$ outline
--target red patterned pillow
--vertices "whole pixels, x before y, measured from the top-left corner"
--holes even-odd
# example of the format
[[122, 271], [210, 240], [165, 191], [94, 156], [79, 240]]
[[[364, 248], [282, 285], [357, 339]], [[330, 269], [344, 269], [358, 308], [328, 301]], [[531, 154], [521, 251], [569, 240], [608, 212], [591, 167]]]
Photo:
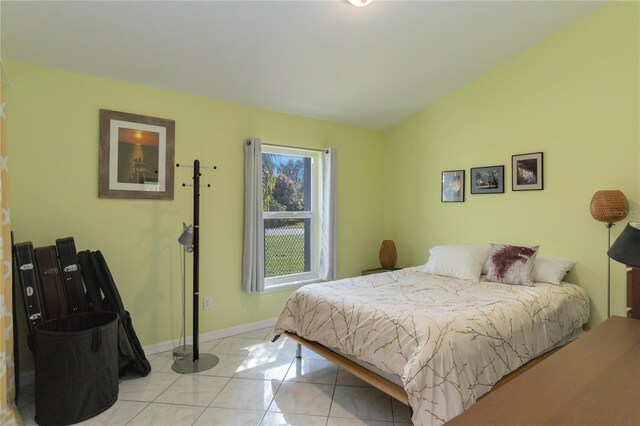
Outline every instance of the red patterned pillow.
[[516, 246], [501, 244], [491, 244], [490, 267], [486, 279], [488, 281], [517, 285], [533, 286], [533, 271], [536, 257], [539, 246], [529, 247]]

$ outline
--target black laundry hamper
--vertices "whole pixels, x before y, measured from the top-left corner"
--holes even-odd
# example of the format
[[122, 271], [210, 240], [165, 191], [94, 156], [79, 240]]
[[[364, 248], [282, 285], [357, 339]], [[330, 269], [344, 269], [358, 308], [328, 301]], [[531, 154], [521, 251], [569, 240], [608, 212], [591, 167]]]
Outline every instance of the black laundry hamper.
[[36, 327], [34, 334], [35, 372], [35, 421], [40, 425], [66, 425], [81, 422], [106, 410], [116, 402], [118, 395], [118, 314], [111, 312], [89, 312], [47, 321]]

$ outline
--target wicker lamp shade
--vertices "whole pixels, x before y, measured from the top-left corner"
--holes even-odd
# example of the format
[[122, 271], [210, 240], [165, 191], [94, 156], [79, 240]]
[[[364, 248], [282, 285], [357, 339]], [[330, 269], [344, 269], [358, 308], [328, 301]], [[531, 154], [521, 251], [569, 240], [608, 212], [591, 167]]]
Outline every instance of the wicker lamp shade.
[[384, 269], [388, 270], [393, 269], [396, 263], [397, 259], [397, 253], [395, 245], [393, 240], [383, 240], [380, 248], [379, 259], [381, 265]]
[[628, 200], [622, 192], [618, 190], [602, 190], [595, 193], [591, 201], [590, 209], [592, 217], [599, 221], [607, 223], [614, 223], [622, 220], [627, 217], [629, 210]]

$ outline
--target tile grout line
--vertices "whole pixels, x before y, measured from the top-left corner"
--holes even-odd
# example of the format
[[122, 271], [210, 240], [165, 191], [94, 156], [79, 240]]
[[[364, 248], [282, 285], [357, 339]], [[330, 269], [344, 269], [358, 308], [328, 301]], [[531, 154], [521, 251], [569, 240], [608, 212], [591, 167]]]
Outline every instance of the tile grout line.
[[[191, 426], [195, 425], [198, 421], [203, 415], [209, 407], [209, 406], [205, 407], [204, 408], [204, 409], [196, 418], [191, 424]], [[210, 405], [213, 401], [213, 400], [208, 404]], [[216, 397], [212, 398], [215, 399], [215, 398]], [[225, 385], [226, 387], [226, 384]]]
[[145, 410], [150, 406], [151, 402], [146, 402], [147, 405], [134, 416], [128, 421], [125, 424], [125, 426], [128, 425], [137, 417]]
[[282, 387], [282, 385], [284, 382], [288, 373], [292, 366], [294, 361], [290, 362], [289, 367], [283, 378], [278, 385], [278, 388], [274, 394], [268, 406], [265, 411], [265, 413], [261, 419], [260, 424], [266, 415], [269, 411], [269, 409], [274, 402], [278, 392], [279, 392]]
[[336, 376], [333, 387], [333, 390], [331, 398], [331, 402], [329, 407], [329, 411], [327, 415], [327, 420], [325, 424], [326, 425], [328, 425], [329, 419], [330, 418], [334, 400], [335, 396], [336, 389], [338, 385], [339, 384], [337, 384], [340, 373], [340, 368], [341, 367], [337, 366], [337, 371]]
[[154, 398], [151, 402], [154, 402], [162, 395], [172, 386], [182, 379], [182, 376], [179, 376]]

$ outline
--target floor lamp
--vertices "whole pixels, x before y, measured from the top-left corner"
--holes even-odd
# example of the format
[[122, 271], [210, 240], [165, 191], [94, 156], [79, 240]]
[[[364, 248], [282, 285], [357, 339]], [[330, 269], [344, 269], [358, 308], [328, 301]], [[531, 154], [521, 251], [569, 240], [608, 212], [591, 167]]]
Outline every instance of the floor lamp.
[[[180, 358], [175, 360], [172, 366], [172, 370], [181, 373], [195, 373], [208, 370], [218, 364], [219, 360], [217, 356], [210, 354], [200, 354], [199, 351], [199, 212], [200, 182], [200, 162], [196, 159], [193, 164], [193, 185], [184, 184], [181, 186], [193, 186], [193, 224], [188, 226], [178, 240], [185, 247], [190, 245], [193, 249], [193, 348], [191, 357]], [[204, 166], [202, 168], [215, 169], [215, 166]], [[183, 165], [177, 164], [177, 167], [192, 167]]]
[[[618, 190], [600, 190], [595, 193], [591, 201], [590, 209], [592, 217], [597, 220], [604, 223], [608, 230], [608, 245], [607, 250], [611, 249], [611, 228], [617, 222], [622, 220], [627, 217], [629, 210], [628, 200], [622, 192]], [[607, 256], [608, 265], [607, 274], [607, 318], [610, 317], [611, 305], [611, 274], [610, 272], [611, 258]]]
[[178, 347], [173, 348], [173, 354], [174, 358], [184, 358], [191, 357], [193, 353], [193, 345], [186, 345], [186, 254], [193, 252], [193, 226], [183, 223], [183, 231], [178, 240], [182, 250], [182, 266], [181, 270], [182, 274], [182, 332]]

